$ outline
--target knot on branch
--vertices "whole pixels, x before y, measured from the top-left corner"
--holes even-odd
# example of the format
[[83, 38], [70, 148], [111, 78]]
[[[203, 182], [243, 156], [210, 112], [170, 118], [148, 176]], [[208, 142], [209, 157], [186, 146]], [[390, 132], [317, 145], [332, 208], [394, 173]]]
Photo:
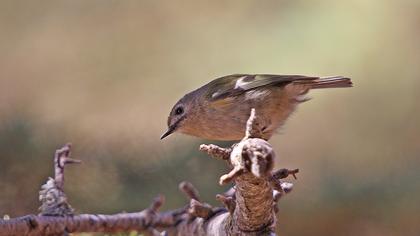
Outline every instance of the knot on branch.
[[67, 201], [67, 198], [65, 194], [56, 184], [55, 180], [50, 177], [44, 185], [43, 184], [39, 193], [39, 199], [42, 205], [39, 209], [41, 211], [40, 215], [49, 216], [68, 216], [74, 214], [74, 210]]
[[258, 119], [255, 113], [255, 109], [251, 109], [251, 114], [247, 122], [245, 137], [237, 144], [232, 147], [234, 148], [223, 148], [212, 144], [208, 145], [201, 145], [200, 150], [205, 152], [210, 155], [217, 158], [228, 160], [233, 168], [229, 173], [220, 177], [219, 184], [223, 185], [230, 182], [243, 173], [250, 172], [258, 178], [268, 176], [274, 165], [275, 154], [271, 145], [266, 140], [261, 139], [262, 133], [258, 123]]

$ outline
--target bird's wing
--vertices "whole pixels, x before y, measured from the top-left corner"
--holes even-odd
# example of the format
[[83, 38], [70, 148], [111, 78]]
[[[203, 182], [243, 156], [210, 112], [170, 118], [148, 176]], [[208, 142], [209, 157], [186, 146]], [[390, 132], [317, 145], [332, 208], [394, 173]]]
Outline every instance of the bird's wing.
[[210, 101], [214, 101], [225, 98], [235, 96], [249, 90], [265, 86], [275, 86], [284, 85], [291, 82], [298, 80], [313, 80], [319, 77], [311, 77], [299, 75], [280, 75], [258, 74], [254, 75], [244, 74], [234, 74], [215, 79], [208, 84], [208, 91], [207, 95]]

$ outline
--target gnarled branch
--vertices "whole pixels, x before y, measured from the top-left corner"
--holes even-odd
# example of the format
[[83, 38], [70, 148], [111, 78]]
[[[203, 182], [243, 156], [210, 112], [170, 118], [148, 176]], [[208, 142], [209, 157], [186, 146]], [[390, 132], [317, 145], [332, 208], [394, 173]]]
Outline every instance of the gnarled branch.
[[[200, 150], [214, 157], [227, 161], [232, 169], [229, 173], [220, 177], [219, 184], [234, 182], [234, 186], [223, 194], [216, 195], [216, 199], [220, 201], [224, 207], [214, 207], [200, 200], [199, 194], [195, 187], [189, 182], [182, 182], [178, 188], [188, 196], [189, 202], [186, 206], [172, 211], [158, 212], [164, 201], [163, 195], [154, 199], [150, 207], [142, 211], [131, 213], [122, 213], [111, 215], [84, 214], [74, 215], [74, 211], [68, 203], [64, 190], [64, 169], [67, 164], [81, 162], [70, 157], [71, 145], [67, 145], [56, 151], [54, 158], [55, 176], [49, 179], [40, 192], [41, 212], [38, 216], [32, 215], [11, 219], [0, 220], [0, 235], [64, 235], [77, 232], [100, 232], [141, 231], [149, 235], [220, 235], [274, 235], [274, 227], [277, 219], [275, 214], [278, 210], [277, 203], [280, 198], [292, 190], [293, 184], [281, 180], [291, 175], [295, 176], [298, 170], [282, 169], [272, 172], [275, 159], [275, 154], [272, 147], [266, 140], [262, 139], [257, 116], [253, 108], [247, 124], [245, 137], [238, 143], [228, 148], [223, 148], [212, 144], [200, 146]], [[158, 230], [165, 230], [161, 234]]]

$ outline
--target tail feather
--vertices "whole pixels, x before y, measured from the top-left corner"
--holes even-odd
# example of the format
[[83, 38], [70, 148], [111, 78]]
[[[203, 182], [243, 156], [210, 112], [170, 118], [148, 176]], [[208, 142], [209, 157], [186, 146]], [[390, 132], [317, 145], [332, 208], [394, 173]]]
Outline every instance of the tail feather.
[[317, 78], [313, 80], [297, 80], [292, 83], [296, 84], [300, 84], [309, 85], [311, 89], [328, 88], [339, 88], [352, 87], [352, 83], [350, 78], [345, 77], [341, 76], [332, 76], [330, 77], [323, 77]]

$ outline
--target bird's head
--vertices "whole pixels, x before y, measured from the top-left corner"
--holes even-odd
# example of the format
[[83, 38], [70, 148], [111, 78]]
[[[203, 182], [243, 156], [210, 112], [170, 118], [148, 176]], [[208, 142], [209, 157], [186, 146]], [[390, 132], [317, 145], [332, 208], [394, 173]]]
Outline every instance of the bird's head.
[[188, 130], [193, 126], [194, 122], [194, 114], [196, 114], [195, 109], [198, 105], [196, 99], [194, 99], [193, 94], [191, 93], [186, 95], [177, 102], [173, 107], [168, 117], [167, 123], [168, 127], [167, 131], [161, 136], [161, 140], [166, 137], [175, 132], [188, 133]]

